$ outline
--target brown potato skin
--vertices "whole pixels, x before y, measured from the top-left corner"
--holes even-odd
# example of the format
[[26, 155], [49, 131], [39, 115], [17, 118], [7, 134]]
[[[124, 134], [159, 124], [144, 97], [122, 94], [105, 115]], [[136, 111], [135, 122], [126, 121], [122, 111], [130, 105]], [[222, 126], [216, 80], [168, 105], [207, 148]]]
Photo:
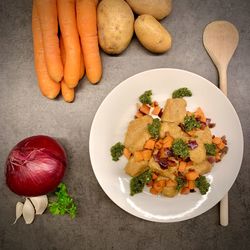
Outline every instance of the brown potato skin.
[[99, 4], [97, 10], [97, 18], [98, 36], [100, 47], [108, 54], [112, 54], [116, 55], [122, 53], [128, 46], [132, 38], [134, 30], [134, 16], [132, 11], [128, 4], [123, 0], [102, 0]]
[[153, 16], [158, 20], [160, 20], [164, 18], [170, 14], [172, 10], [172, 0], [126, 0], [127, 2], [135, 13], [140, 15], [144, 14], [148, 14]]
[[171, 48], [172, 44], [172, 39], [170, 34], [153, 16], [146, 14], [145, 14], [138, 17], [135, 22], [134, 27], [136, 35], [141, 44], [148, 50], [151, 52], [161, 54], [159, 53], [163, 53], [167, 51]]

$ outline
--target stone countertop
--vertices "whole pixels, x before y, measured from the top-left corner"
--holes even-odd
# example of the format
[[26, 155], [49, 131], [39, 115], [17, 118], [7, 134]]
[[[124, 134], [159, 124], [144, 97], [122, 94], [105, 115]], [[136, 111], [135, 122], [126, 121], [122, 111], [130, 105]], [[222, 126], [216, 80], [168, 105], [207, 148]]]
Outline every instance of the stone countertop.
[[[250, 0], [175, 0], [173, 13], [162, 21], [173, 36], [173, 47], [168, 53], [161, 55], [154, 55], [146, 51], [134, 37], [126, 51], [119, 56], [113, 57], [102, 53], [103, 67], [103, 78], [97, 86], [90, 85], [85, 77], [78, 85], [75, 102], [71, 104], [65, 103], [60, 96], [56, 101], [47, 100], [40, 94], [34, 70], [31, 25], [31, 15], [32, 1], [28, 0], [17, 1], [11, 0], [2, 0], [0, 4], [0, 87], [0, 165], [2, 169], [0, 173], [1, 202], [0, 211], [0, 249], [143, 249], [249, 249], [250, 243], [250, 145], [250, 85], [249, 81], [250, 63]], [[93, 173], [90, 163], [88, 145], [90, 127], [97, 109], [108, 93], [123, 80], [135, 74], [149, 69], [167, 67], [185, 69], [201, 75], [217, 85], [219, 75], [202, 45], [202, 32], [207, 23], [217, 19], [225, 19], [235, 24], [240, 34], [240, 42], [228, 69], [228, 96], [235, 108], [241, 121], [245, 141], [244, 156], [241, 169], [236, 181], [229, 192], [230, 222], [229, 226], [224, 228], [219, 225], [219, 206], [217, 205], [202, 215], [186, 221], [175, 223], [155, 223], [142, 220], [127, 213], [114, 204], [101, 189]], [[4, 174], [4, 163], [10, 149], [21, 139], [36, 134], [46, 134], [57, 138], [66, 148], [69, 159], [69, 166], [64, 180], [78, 205], [78, 216], [72, 221], [68, 216], [54, 217], [47, 213], [36, 219], [32, 225], [25, 225], [21, 219], [15, 226], [11, 225], [15, 216], [15, 204], [20, 198], [6, 188]]]

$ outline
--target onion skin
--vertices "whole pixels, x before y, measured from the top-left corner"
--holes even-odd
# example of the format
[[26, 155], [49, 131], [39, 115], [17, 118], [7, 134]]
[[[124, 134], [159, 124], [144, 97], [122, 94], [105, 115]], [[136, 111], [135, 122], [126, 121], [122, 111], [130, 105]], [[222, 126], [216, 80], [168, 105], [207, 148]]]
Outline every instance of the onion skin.
[[6, 161], [6, 184], [13, 192], [19, 195], [28, 197], [44, 195], [54, 190], [62, 180], [65, 171], [67, 160], [66, 154], [62, 146], [54, 139], [48, 136], [39, 135], [27, 138], [18, 143], [11, 151]]

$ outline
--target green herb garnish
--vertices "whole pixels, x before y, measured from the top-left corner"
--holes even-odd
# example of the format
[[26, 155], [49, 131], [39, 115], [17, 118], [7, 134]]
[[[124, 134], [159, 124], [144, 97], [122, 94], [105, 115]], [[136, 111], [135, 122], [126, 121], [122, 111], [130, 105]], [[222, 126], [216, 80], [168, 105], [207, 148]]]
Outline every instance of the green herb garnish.
[[188, 97], [192, 96], [192, 92], [187, 88], [185, 87], [181, 88], [180, 88], [176, 90], [172, 93], [172, 98], [179, 98]]
[[150, 134], [153, 138], [158, 139], [159, 137], [160, 130], [161, 124], [160, 120], [157, 118], [155, 118], [151, 124], [148, 124], [148, 130]]
[[207, 180], [205, 176], [200, 176], [199, 178], [195, 180], [195, 184], [198, 189], [199, 189], [201, 194], [204, 195], [206, 194], [210, 186], [210, 185]]
[[206, 154], [210, 156], [215, 156], [216, 154], [216, 145], [212, 143], [213, 144], [204, 144], [206, 150]]
[[152, 178], [152, 174], [150, 170], [147, 171], [138, 176], [134, 177], [130, 180], [130, 195], [132, 196], [138, 193], [142, 192], [145, 185], [146, 184], [150, 182]]
[[176, 188], [178, 191], [182, 189], [182, 187], [186, 184], [186, 180], [183, 178], [185, 177], [179, 176], [176, 177], [177, 184]]
[[201, 127], [201, 123], [200, 122], [196, 120], [195, 116], [192, 114], [193, 115], [188, 116], [190, 115], [186, 115], [184, 119], [184, 127], [185, 131], [189, 132], [190, 131], [196, 128], [200, 128]]
[[144, 104], [148, 104], [151, 105], [152, 103], [151, 97], [152, 95], [152, 91], [150, 90], [146, 91], [139, 97], [140, 102]]
[[121, 143], [119, 142], [117, 143], [111, 147], [110, 152], [111, 152], [112, 160], [114, 161], [118, 161], [121, 156], [123, 155], [124, 145]]
[[56, 191], [55, 193], [57, 197], [57, 200], [53, 202], [49, 203], [49, 209], [51, 214], [56, 215], [64, 215], [68, 213], [71, 217], [71, 218], [75, 218], [77, 210], [76, 205], [71, 197], [68, 195], [66, 186], [64, 183], [60, 183], [57, 189], [57, 193]]
[[187, 144], [181, 139], [176, 139], [173, 141], [172, 148], [173, 152], [175, 156], [178, 156], [184, 159], [187, 159], [185, 158], [189, 157], [189, 149]]

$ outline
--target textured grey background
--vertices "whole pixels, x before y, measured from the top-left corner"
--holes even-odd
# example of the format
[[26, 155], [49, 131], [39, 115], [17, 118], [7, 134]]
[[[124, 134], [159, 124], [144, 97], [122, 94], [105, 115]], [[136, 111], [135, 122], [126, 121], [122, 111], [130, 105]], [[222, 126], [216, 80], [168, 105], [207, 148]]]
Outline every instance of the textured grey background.
[[[220, 0], [175, 0], [173, 13], [162, 22], [173, 35], [173, 48], [168, 53], [158, 56], [148, 53], [134, 38], [127, 50], [121, 56], [113, 57], [102, 54], [104, 68], [102, 80], [98, 86], [93, 86], [83, 79], [78, 88], [75, 103], [67, 104], [60, 98], [54, 101], [50, 101], [41, 96], [37, 86], [33, 63], [31, 24], [31, 1], [1, 0], [0, 5], [0, 108], [0, 188], [0, 249], [186, 249], [249, 249], [250, 245], [250, 147], [250, 84], [249, 80], [250, 62], [250, 1]], [[229, 194], [230, 208], [230, 225], [225, 228], [219, 226], [219, 210], [218, 205], [196, 218], [183, 222], [168, 224], [152, 223], [136, 218], [120, 209], [105, 195], [94, 176], [89, 159], [88, 142], [91, 123], [95, 113], [104, 98], [119, 82], [136, 73], [149, 69], [161, 67], [173, 67], [192, 71], [217, 84], [218, 77], [216, 70], [202, 46], [202, 32], [206, 24], [216, 19], [225, 19], [234, 23], [240, 31], [240, 42], [229, 68], [228, 81], [228, 95], [241, 120], [245, 139], [245, 153], [240, 173]], [[69, 158], [69, 165], [65, 179], [70, 191], [76, 199], [79, 213], [76, 219], [72, 220], [66, 216], [62, 217], [53, 217], [48, 213], [36, 219], [34, 224], [26, 226], [21, 219], [15, 226], [11, 225], [14, 219], [15, 207], [18, 197], [7, 189], [5, 184], [4, 173], [4, 162], [9, 151], [17, 142], [25, 137], [36, 134], [45, 134], [58, 138], [66, 148]]]

